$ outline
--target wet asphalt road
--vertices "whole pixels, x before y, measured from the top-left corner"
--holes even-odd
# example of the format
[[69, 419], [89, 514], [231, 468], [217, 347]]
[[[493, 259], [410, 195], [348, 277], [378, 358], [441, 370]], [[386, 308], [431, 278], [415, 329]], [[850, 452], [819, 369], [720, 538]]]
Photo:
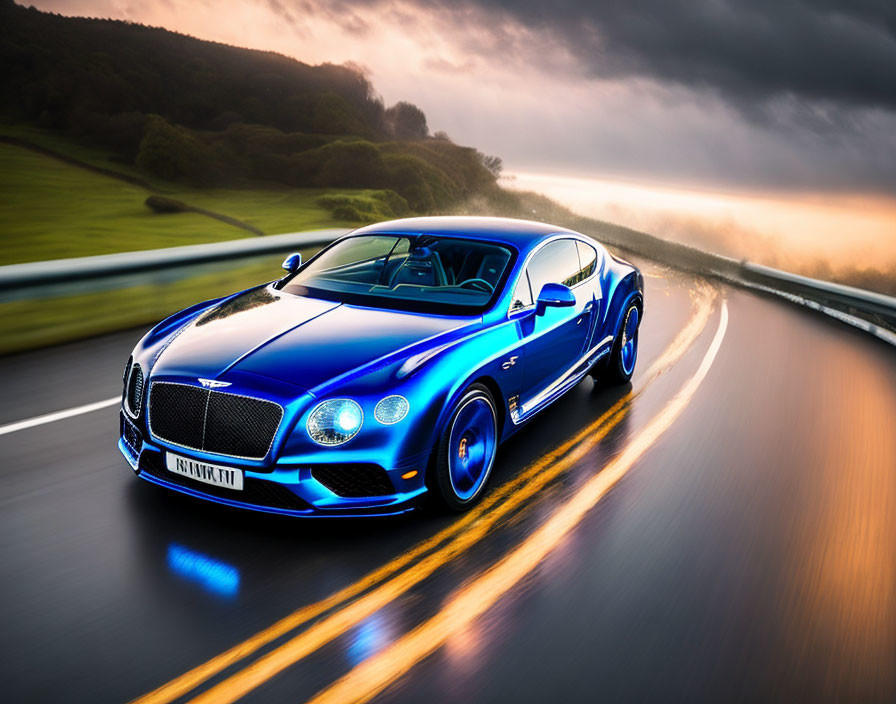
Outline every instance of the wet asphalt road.
[[[488, 524], [489, 513], [452, 533], [468, 542], [423, 573], [417, 558], [395, 569], [407, 587], [253, 686], [240, 701], [304, 701], [364, 663], [396, 660], [388, 646], [439, 614], [453, 597], [578, 497], [587, 483], [632, 444], [695, 373], [719, 326], [723, 298], [729, 314], [727, 332], [707, 376], [674, 423], [539, 564], [473, 623], [448, 637], [376, 696], [387, 702], [698, 701], [896, 701], [896, 350], [816, 314], [737, 290], [719, 288], [701, 332], [676, 363], [653, 381], [646, 373], [699, 308], [699, 281], [647, 265], [647, 307], [633, 388], [602, 390], [586, 380], [501, 449], [491, 486], [497, 491], [631, 393], [636, 396], [595, 446], [568, 462], [544, 462], [545, 486]], [[118, 410], [112, 407], [1, 436], [0, 649], [4, 701], [130, 701], [177, 677], [307, 605], [315, 604], [455, 524], [457, 517], [423, 514], [383, 520], [294, 520], [244, 513], [176, 495], [137, 480], [116, 451]], [[140, 333], [133, 331], [0, 360], [0, 425], [119, 394], [121, 368]], [[354, 595], [268, 643], [172, 701], [185, 701], [230, 677], [241, 683], [243, 667], [285, 645], [291, 637], [310, 638], [323, 616], [344, 614], [364, 597]]]

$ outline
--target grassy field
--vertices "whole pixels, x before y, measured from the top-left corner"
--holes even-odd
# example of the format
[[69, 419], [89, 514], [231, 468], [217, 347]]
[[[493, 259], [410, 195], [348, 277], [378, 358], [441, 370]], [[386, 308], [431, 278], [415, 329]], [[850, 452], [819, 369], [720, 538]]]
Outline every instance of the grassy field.
[[[19, 146], [0, 143], [0, 265], [220, 241], [252, 236], [251, 232], [196, 213], [157, 214], [144, 204], [150, 190]], [[0, 354], [16, 352], [134, 326], [149, 325], [174, 311], [198, 301], [224, 295], [279, 276], [280, 256], [242, 266], [222, 264], [219, 270], [166, 284], [137, 286], [117, 291], [49, 299], [0, 303]], [[377, 212], [376, 191], [340, 191], [284, 188], [207, 190], [180, 188], [173, 184], [150, 182], [151, 187], [190, 205], [234, 217], [269, 234], [332, 227], [355, 227], [362, 223], [333, 219], [330, 209], [316, 203], [324, 195], [354, 202], [364, 211]], [[139, 176], [135, 169], [112, 162], [107, 155], [40, 130], [23, 128], [12, 130], [0, 127], [0, 133], [21, 138], [91, 165], [113, 169], [131, 176]]]
[[[18, 146], [0, 144], [0, 255], [0, 265], [25, 262], [219, 241], [251, 236], [247, 231], [195, 213], [158, 214], [143, 204], [150, 192], [137, 186], [80, 168]], [[351, 225], [344, 221], [335, 221], [328, 210], [316, 204], [316, 199], [325, 191], [292, 189], [260, 190], [168, 190], [166, 195], [195, 206], [234, 217], [258, 228], [267, 234]]]

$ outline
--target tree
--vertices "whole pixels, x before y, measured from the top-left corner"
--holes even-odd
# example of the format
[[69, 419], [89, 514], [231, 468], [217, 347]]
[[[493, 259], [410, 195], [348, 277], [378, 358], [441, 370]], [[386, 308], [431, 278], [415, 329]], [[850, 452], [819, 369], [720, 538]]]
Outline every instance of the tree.
[[387, 109], [384, 114], [384, 121], [387, 132], [397, 140], [408, 141], [425, 139], [429, 133], [425, 115], [421, 109], [410, 103], [402, 101]]
[[477, 153], [482, 164], [495, 178], [499, 178], [503, 169], [503, 162], [500, 157], [488, 155], [478, 152]]

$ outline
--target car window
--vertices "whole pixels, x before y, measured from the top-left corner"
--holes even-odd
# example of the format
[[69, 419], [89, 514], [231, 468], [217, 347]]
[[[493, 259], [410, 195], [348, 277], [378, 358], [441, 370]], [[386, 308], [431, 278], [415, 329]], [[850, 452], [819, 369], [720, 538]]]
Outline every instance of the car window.
[[532, 295], [537, 297], [545, 283], [553, 282], [570, 286], [577, 282], [580, 270], [579, 259], [575, 240], [569, 239], [563, 239], [554, 241], [544, 246], [534, 255], [527, 268]]
[[308, 295], [350, 303], [408, 310], [425, 310], [448, 314], [468, 314], [483, 311], [501, 292], [513, 262], [513, 254], [509, 248], [497, 243], [435, 235], [356, 235], [336, 242], [299, 270], [283, 287], [284, 291], [298, 295]]
[[391, 261], [406, 257], [409, 250], [410, 240], [393, 236], [368, 236], [352, 238], [345, 242], [350, 242], [350, 246], [343, 246], [337, 245], [321, 253], [315, 260], [313, 267], [316, 271], [323, 271], [327, 270], [337, 272], [344, 268], [350, 269], [364, 263], [383, 261], [388, 257]]
[[576, 245], [578, 250], [580, 269], [578, 276], [579, 281], [586, 279], [592, 275], [596, 269], [597, 257], [597, 252], [593, 247], [580, 241], [576, 241]]
[[513, 294], [510, 310], [512, 311], [524, 308], [533, 304], [533, 297], [531, 291], [528, 275], [524, 270], [520, 276]]

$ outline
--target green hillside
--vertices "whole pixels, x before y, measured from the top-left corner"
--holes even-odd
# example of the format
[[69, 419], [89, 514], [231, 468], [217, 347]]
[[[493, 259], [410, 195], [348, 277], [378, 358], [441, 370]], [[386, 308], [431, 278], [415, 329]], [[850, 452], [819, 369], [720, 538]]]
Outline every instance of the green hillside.
[[[157, 192], [84, 167], [109, 164], [96, 150], [71, 149], [54, 153], [77, 159], [83, 166], [17, 145], [0, 144], [0, 265], [24, 262], [192, 244], [318, 228], [356, 226], [358, 218], [383, 219], [404, 214], [389, 207], [390, 194], [377, 191], [352, 190], [330, 191], [272, 186], [265, 189], [203, 189], [169, 186], [163, 196], [244, 224], [244, 228], [195, 212], [157, 213], [146, 205], [147, 198]], [[40, 142], [41, 135], [33, 129], [26, 132], [32, 143]], [[56, 150], [65, 148], [64, 139], [49, 140]]]
[[8, 0], [0, 0], [0, 62], [0, 119], [8, 124], [39, 126], [83, 145], [108, 151], [117, 164], [146, 178], [190, 188], [311, 188], [390, 189], [400, 196], [408, 210], [419, 213], [448, 208], [475, 194], [494, 188], [501, 161], [452, 143], [446, 136], [430, 137], [424, 113], [404, 101], [386, 108], [366, 77], [356, 68], [330, 65], [310, 66], [285, 56], [203, 41], [165, 30], [117, 21], [63, 17], [19, 6]]
[[[445, 134], [430, 136], [425, 114], [409, 102], [386, 107], [366, 77], [354, 68], [329, 65], [311, 66], [277, 54], [237, 48], [125, 22], [58, 16], [0, 0], [0, 249], [0, 265], [198, 243], [325, 227], [350, 227], [403, 215], [459, 212], [471, 206], [514, 211], [519, 199], [496, 186], [501, 160], [453, 143]], [[201, 270], [186, 279], [147, 281], [114, 293], [74, 294], [48, 300], [9, 300], [0, 304], [0, 354], [153, 322], [194, 301], [223, 295], [278, 275], [277, 257]]]

